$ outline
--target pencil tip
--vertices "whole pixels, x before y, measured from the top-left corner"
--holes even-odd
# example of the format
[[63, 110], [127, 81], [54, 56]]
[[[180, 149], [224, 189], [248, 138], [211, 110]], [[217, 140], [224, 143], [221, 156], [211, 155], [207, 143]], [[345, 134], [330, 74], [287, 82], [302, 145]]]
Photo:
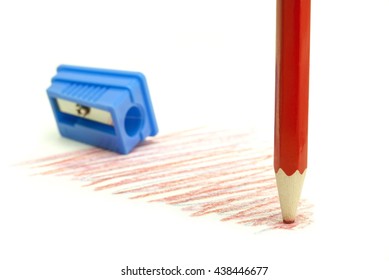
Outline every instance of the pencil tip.
[[280, 168], [276, 175], [277, 186], [278, 190], [280, 203], [283, 221], [286, 224], [290, 224], [294, 222], [297, 215], [297, 211], [304, 179], [305, 178], [306, 170], [301, 174], [297, 171], [293, 174], [289, 176]]

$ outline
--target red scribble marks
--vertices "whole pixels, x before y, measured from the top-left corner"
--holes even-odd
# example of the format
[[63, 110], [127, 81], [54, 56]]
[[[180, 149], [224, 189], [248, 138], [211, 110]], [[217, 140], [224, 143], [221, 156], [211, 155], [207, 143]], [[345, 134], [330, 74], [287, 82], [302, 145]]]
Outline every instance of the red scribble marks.
[[275, 229], [289, 229], [304, 228], [312, 222], [312, 209], [313, 205], [304, 200], [301, 203], [298, 216], [295, 223], [287, 225], [282, 222], [272, 163], [272, 149], [259, 147], [251, 144], [251, 133], [225, 130], [212, 131], [202, 128], [177, 132], [157, 137], [143, 143], [128, 155], [124, 156], [100, 149], [94, 148], [42, 158], [22, 163], [35, 171], [34, 175], [46, 175], [65, 176], [79, 181], [83, 187], [92, 187], [97, 191], [107, 190], [116, 195], [125, 195], [132, 199], [137, 199], [179, 206], [182, 210], [190, 212], [191, 216], [218, 215], [221, 221], [232, 222], [264, 230]]

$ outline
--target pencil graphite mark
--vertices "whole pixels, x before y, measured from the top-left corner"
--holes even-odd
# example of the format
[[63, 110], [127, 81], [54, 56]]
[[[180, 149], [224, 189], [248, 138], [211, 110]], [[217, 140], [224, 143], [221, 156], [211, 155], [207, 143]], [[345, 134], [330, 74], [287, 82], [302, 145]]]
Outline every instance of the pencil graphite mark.
[[304, 228], [312, 222], [312, 204], [304, 200], [300, 204], [301, 210], [296, 223], [287, 225], [280, 222], [280, 211], [272, 163], [272, 149], [251, 145], [252, 136], [249, 131], [241, 132], [225, 130], [210, 130], [201, 128], [159, 136], [142, 144], [127, 156], [120, 156], [111, 152], [94, 148], [37, 159], [22, 164], [33, 170], [33, 175], [44, 176], [64, 176], [78, 181], [82, 187], [91, 187], [96, 191], [108, 191], [116, 195], [126, 196], [130, 199], [140, 199], [145, 201], [178, 206], [195, 217], [209, 215], [217, 215], [222, 222], [233, 222], [263, 230]]

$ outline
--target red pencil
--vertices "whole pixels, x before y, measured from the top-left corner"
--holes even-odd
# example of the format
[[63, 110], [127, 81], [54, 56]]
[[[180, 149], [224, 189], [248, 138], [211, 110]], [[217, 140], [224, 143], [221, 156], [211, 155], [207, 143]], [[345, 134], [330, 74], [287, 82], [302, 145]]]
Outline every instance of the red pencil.
[[274, 167], [283, 219], [284, 223], [293, 223], [296, 217], [297, 209], [307, 167], [307, 149], [308, 115], [309, 73], [310, 31], [310, 0], [277, 0], [277, 24], [276, 57], [276, 93], [275, 128]]

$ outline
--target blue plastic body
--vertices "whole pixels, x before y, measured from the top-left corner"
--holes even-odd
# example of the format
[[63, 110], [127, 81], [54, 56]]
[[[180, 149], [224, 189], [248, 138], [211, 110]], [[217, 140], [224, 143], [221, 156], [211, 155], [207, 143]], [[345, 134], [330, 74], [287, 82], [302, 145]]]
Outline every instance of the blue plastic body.
[[[52, 83], [47, 92], [57, 123], [59, 131], [62, 136], [92, 145], [114, 151], [121, 154], [127, 154], [139, 143], [149, 136], [154, 136], [159, 132], [145, 77], [141, 73], [74, 66], [62, 65], [57, 68], [57, 73], [52, 79]], [[82, 115], [78, 116], [66, 113], [60, 110], [58, 100], [63, 100], [74, 103], [83, 108], [92, 108], [108, 112], [112, 118], [111, 125], [88, 119]]]

